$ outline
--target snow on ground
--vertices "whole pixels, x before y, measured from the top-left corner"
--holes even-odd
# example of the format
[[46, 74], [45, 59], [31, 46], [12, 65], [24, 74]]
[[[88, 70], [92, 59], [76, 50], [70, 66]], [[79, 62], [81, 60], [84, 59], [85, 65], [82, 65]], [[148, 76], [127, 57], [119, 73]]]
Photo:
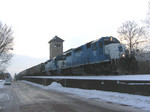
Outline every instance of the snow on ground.
[[[0, 93], [0, 109], [4, 107], [1, 106], [1, 102], [10, 101], [10, 97], [6, 94], [2, 93]], [[4, 88], [4, 80], [0, 80], [0, 89], [3, 88]]]
[[0, 93], [0, 111], [3, 107], [1, 104], [2, 103], [8, 101], [10, 101], [10, 98], [8, 94]]
[[122, 75], [116, 76], [118, 75], [112, 76], [113, 75], [109, 76], [25, 76], [23, 77], [32, 78], [39, 78], [54, 79], [76, 79], [81, 80], [79, 79], [83, 80], [81, 79], [89, 80], [93, 79], [94, 80], [129, 80], [144, 81], [150, 81], [150, 74], [141, 74], [137, 75]]
[[3, 88], [4, 84], [4, 80], [0, 80], [0, 88]]
[[54, 82], [48, 86], [45, 86], [47, 87], [41, 85], [25, 81], [22, 81], [36, 86], [37, 86], [44, 89], [51, 90], [55, 90], [59, 91], [73, 94], [78, 95], [85, 98], [91, 98], [99, 100], [105, 100], [109, 102], [119, 103], [120, 104], [129, 105], [131, 106], [140, 108], [144, 110], [150, 110], [150, 96], [146, 96], [136, 95], [121, 93], [115, 92], [109, 92], [97, 90], [89, 90], [74, 88], [70, 88], [64, 87], [60, 84], [56, 82]]
[[1, 102], [10, 101], [10, 96], [9, 98], [8, 94], [0, 93], [0, 100]]

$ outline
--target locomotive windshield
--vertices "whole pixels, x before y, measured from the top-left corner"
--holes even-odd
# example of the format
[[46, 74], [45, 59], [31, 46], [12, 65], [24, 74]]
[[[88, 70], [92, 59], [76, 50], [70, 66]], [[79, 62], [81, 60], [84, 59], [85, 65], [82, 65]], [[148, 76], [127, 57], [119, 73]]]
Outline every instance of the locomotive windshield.
[[111, 38], [113, 37], [109, 38], [104, 38], [104, 45], [106, 45], [114, 43], [121, 43], [115, 38]]

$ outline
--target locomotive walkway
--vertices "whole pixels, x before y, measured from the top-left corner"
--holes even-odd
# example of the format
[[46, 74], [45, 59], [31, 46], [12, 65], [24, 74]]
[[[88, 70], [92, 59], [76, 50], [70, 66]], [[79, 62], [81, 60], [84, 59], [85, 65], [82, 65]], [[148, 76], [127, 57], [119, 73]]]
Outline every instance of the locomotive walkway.
[[25, 82], [15, 81], [17, 82], [12, 82], [12, 85], [8, 86], [4, 86], [4, 88], [0, 88], [0, 94], [5, 94], [3, 95], [7, 97], [0, 101], [0, 112], [124, 112], [137, 112], [141, 110], [139, 110], [134, 108], [112, 103], [104, 101], [97, 101], [94, 99], [88, 99], [82, 98], [78, 96], [72, 95], [73, 94], [62, 93], [52, 90], [46, 90], [24, 83]]

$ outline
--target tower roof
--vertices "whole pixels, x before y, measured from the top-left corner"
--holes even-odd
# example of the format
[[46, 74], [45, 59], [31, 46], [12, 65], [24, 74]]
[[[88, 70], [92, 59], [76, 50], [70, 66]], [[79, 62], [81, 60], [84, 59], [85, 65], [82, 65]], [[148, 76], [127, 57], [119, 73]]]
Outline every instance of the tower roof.
[[55, 37], [51, 39], [48, 43], [55, 42], [63, 42], [65, 41], [57, 36], [55, 36]]

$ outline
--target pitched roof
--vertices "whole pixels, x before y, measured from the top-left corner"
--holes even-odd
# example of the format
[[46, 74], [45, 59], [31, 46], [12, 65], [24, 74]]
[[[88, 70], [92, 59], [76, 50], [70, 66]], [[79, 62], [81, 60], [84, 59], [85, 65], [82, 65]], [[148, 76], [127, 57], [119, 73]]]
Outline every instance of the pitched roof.
[[57, 36], [55, 36], [55, 37], [51, 39], [48, 43], [53, 42], [63, 42], [65, 41]]

